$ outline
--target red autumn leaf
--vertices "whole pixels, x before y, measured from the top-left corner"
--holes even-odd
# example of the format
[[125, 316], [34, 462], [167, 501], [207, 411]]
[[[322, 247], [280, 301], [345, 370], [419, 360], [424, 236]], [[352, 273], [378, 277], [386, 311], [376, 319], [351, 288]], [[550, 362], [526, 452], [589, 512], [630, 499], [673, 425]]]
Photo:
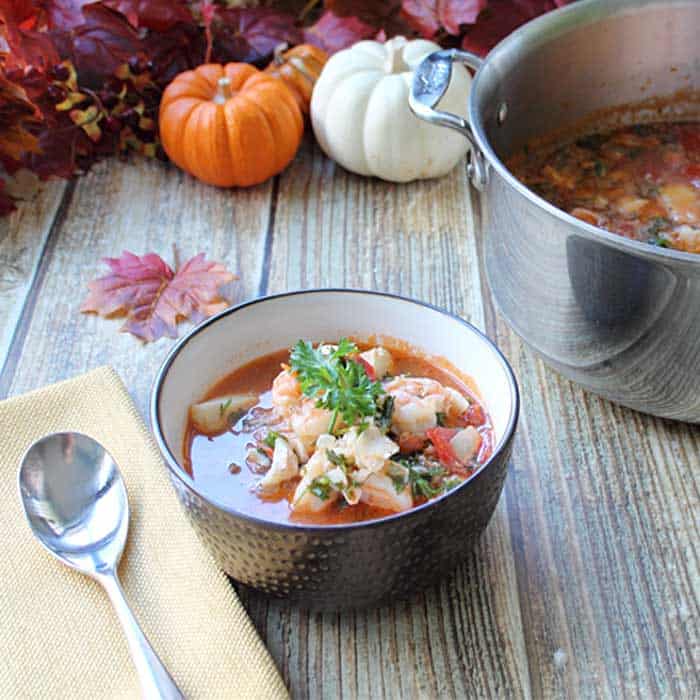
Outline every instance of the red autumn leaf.
[[406, 20], [424, 36], [428, 38], [434, 37], [442, 26], [452, 35], [459, 35], [461, 31], [461, 26], [474, 24], [482, 10], [488, 6], [490, 0], [403, 0], [402, 13]]
[[474, 24], [482, 10], [489, 4], [489, 0], [443, 0], [438, 2], [439, 16], [442, 24], [451, 35], [459, 35], [461, 32], [461, 25], [466, 25]]
[[113, 74], [118, 67], [143, 50], [144, 45], [139, 35], [122, 14], [97, 2], [83, 6], [82, 11], [84, 19], [83, 23], [66, 32], [54, 32], [54, 40], [62, 57], [71, 60], [77, 71], [81, 84], [92, 89], [99, 89], [104, 82], [105, 77]]
[[40, 17], [40, 23], [46, 25], [49, 30], [68, 31], [81, 24], [84, 20], [82, 10], [83, 6], [89, 4], [94, 0], [38, 0], [37, 6], [41, 8]]
[[41, 9], [37, 3], [30, 0], [0, 0], [0, 32], [4, 37], [10, 50], [4, 61], [5, 68], [33, 66], [39, 69], [48, 68], [59, 60], [57, 52], [49, 36], [37, 30]]
[[191, 23], [193, 18], [190, 10], [183, 0], [104, 0], [105, 5], [123, 14], [135, 28], [143, 27], [159, 32], [166, 32], [178, 23]]
[[489, 0], [487, 8], [480, 14], [476, 23], [467, 29], [462, 40], [462, 48], [483, 56], [506, 36], [523, 24], [539, 15], [568, 3], [569, 0]]
[[373, 0], [325, 0], [324, 9], [330, 11], [338, 17], [355, 17], [363, 23], [374, 27], [375, 31], [382, 30], [389, 36], [400, 34], [412, 34], [411, 28], [406, 22], [402, 12], [402, 0], [385, 0], [381, 1]]
[[203, 253], [192, 258], [179, 268], [176, 272], [154, 252], [140, 257], [125, 251], [120, 258], [107, 258], [103, 261], [109, 266], [112, 273], [88, 283], [90, 291], [80, 310], [85, 313], [95, 313], [103, 317], [126, 316], [126, 320], [121, 330], [131, 333], [145, 342], [155, 341], [164, 336], [177, 338], [177, 325], [180, 320], [187, 319], [198, 322], [227, 307], [227, 301], [220, 296], [219, 288], [235, 278], [219, 263], [206, 261]]
[[431, 40], [437, 34], [440, 29], [441, 24], [438, 18], [437, 7], [437, 0], [403, 0], [402, 13], [408, 23], [424, 37]]
[[329, 11], [325, 11], [314, 25], [304, 29], [304, 41], [320, 47], [330, 54], [334, 53], [364, 39], [370, 39], [376, 34], [377, 29], [353, 16], [340, 17]]
[[38, 124], [38, 113], [35, 107], [28, 99], [24, 91], [0, 73], [0, 161], [12, 170], [13, 162], [18, 162], [23, 155], [28, 152], [36, 152], [38, 148], [38, 140], [28, 129]]
[[212, 42], [211, 61], [223, 63], [233, 61], [254, 63], [269, 59], [278, 45], [284, 43], [291, 45], [301, 43], [303, 38], [300, 30], [296, 25], [294, 16], [265, 7], [253, 8], [217, 9], [211, 26]]

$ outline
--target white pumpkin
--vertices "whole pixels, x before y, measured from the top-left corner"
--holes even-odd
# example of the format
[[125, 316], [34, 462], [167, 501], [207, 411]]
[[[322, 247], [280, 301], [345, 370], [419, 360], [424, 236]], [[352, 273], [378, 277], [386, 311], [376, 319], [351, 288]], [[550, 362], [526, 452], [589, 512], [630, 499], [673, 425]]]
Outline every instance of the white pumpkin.
[[[461, 160], [468, 150], [467, 140], [459, 134], [421, 120], [410, 111], [408, 100], [413, 72], [427, 55], [441, 48], [436, 44], [425, 40], [410, 41], [402, 37], [395, 37], [385, 43], [362, 41], [332, 56], [326, 64], [313, 90], [310, 111], [315, 136], [326, 154], [350, 171], [367, 176], [376, 176], [390, 181], [401, 182], [441, 176], [448, 172]], [[455, 64], [450, 85], [439, 105], [440, 109], [465, 117], [471, 78], [463, 65]]]

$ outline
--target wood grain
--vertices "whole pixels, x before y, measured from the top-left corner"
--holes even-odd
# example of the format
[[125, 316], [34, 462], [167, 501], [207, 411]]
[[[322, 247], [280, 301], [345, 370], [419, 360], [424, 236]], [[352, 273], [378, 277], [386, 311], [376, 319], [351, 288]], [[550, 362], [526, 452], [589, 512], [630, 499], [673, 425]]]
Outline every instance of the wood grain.
[[102, 273], [98, 259], [128, 249], [137, 253], [153, 250], [170, 259], [173, 242], [185, 257], [203, 250], [241, 276], [229, 289], [234, 302], [262, 293], [316, 286], [368, 287], [418, 297], [455, 311], [495, 337], [515, 368], [522, 388], [523, 410], [505, 494], [479, 546], [454, 575], [435, 588], [383, 609], [336, 614], [310, 613], [243, 589], [239, 592], [296, 698], [486, 698], [700, 697], [700, 573], [698, 550], [700, 511], [700, 428], [656, 420], [615, 406], [586, 393], [549, 370], [504, 324], [491, 304], [480, 261], [479, 208], [461, 167], [439, 181], [397, 186], [348, 174], [328, 161], [308, 139], [292, 166], [278, 179], [249, 191], [222, 191], [202, 185], [174, 169], [146, 161], [104, 163], [74, 184], [53, 183], [0, 225], [0, 365], [0, 393], [18, 393], [109, 363], [120, 372], [144, 412], [153, 375], [172, 343], [167, 339], [143, 348], [132, 336], [117, 333], [120, 324], [78, 314], [88, 280]]
[[43, 185], [20, 204], [16, 211], [8, 217], [0, 219], [0, 373], [7, 362], [10, 346], [15, 333], [19, 330], [21, 315], [38, 274], [42, 253], [46, 247], [61, 204], [71, 187], [64, 182], [51, 182]]

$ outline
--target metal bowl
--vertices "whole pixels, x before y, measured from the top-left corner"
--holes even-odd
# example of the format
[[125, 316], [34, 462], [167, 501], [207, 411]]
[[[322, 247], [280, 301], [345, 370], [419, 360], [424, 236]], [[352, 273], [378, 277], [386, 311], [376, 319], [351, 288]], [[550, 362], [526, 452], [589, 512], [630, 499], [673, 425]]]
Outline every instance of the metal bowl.
[[[529, 140], [556, 132], [566, 133], [588, 120], [620, 117], [613, 108], [644, 103], [636, 112], [647, 121], [700, 115], [700, 53], [696, 36], [700, 21], [700, 2], [693, 0], [582, 0], [528, 23], [497, 46], [483, 62], [469, 53], [454, 50], [432, 53], [417, 70], [410, 104], [419, 117], [461, 131], [473, 144], [469, 168], [474, 185], [481, 191], [487, 277], [497, 306], [514, 330], [554, 368], [588, 389], [611, 400], [646, 413], [691, 422], [700, 420], [700, 255], [652, 247], [591, 226], [555, 208], [520, 184], [502, 161]], [[461, 61], [477, 70], [470, 95], [469, 122], [435, 110], [449, 80], [451, 61]]]
[[[151, 424], [180, 501], [196, 531], [223, 570], [240, 582], [309, 607], [326, 610], [379, 605], [435, 582], [465, 558], [489, 521], [502, 490], [519, 410], [518, 388], [509, 365], [493, 343], [462, 319], [420, 302], [384, 294], [354, 290], [314, 290], [267, 297], [232, 308], [198, 326], [175, 346], [159, 371], [151, 396]], [[461, 371], [475, 378], [482, 398], [494, 424], [496, 443], [492, 457], [478, 472], [448, 494], [402, 514], [350, 525], [320, 526], [275, 523], [239, 512], [223, 504], [217, 493], [208, 492], [180, 467], [188, 405], [199, 399], [212, 384], [234, 368], [264, 354], [292, 345], [299, 337], [319, 341], [349, 336], [366, 338], [386, 336], [401, 339], [429, 354], [443, 356]]]

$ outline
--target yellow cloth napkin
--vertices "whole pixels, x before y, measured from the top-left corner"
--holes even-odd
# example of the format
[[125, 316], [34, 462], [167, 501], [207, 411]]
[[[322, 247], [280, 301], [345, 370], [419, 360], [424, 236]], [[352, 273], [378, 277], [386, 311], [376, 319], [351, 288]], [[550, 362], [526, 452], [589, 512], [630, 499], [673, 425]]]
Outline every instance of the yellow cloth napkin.
[[0, 403], [0, 698], [90, 698], [139, 698], [140, 690], [123, 635], [107, 597], [98, 584], [55, 560], [31, 535], [18, 497], [17, 472], [22, 455], [34, 440], [52, 431], [78, 430], [102, 442], [117, 461], [128, 489], [131, 514], [129, 537], [119, 571], [128, 600], [148, 638], [187, 698], [288, 698], [288, 694], [271, 659], [223, 572], [219, 571], [185, 519], [154, 443], [117, 375], [109, 368], [100, 368], [80, 377]]

